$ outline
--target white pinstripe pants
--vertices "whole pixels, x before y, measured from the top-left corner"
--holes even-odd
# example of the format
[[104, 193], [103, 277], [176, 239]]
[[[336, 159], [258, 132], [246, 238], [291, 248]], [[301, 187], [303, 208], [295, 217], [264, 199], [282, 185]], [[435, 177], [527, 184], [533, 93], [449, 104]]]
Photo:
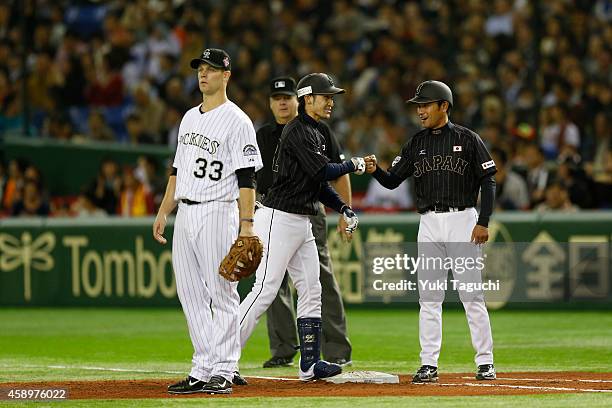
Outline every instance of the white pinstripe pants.
[[212, 375], [219, 375], [231, 381], [235, 367], [240, 356], [238, 310], [240, 301], [236, 283], [231, 283], [219, 275], [218, 268], [238, 234], [238, 209], [236, 201], [227, 202], [214, 201], [193, 205], [180, 203], [174, 228], [172, 259], [176, 278], [178, 296], [187, 320], [190, 336], [194, 349], [190, 376], [207, 382]]
[[[418, 253], [431, 258], [476, 258], [481, 256], [481, 247], [470, 242], [472, 231], [477, 222], [478, 214], [474, 208], [468, 208], [463, 211], [443, 213], [428, 212], [421, 215], [418, 233]], [[424, 289], [419, 285], [420, 306], [419, 321], [419, 333], [421, 349], [420, 357], [423, 365], [437, 366], [442, 342], [442, 305], [446, 292], [438, 289]], [[477, 365], [493, 364], [493, 342], [489, 317], [482, 292], [467, 293], [460, 291], [459, 295], [464, 307], [470, 331], [473, 348], [476, 350], [475, 361]], [[418, 281], [447, 282], [448, 270], [424, 269], [418, 268]], [[481, 282], [481, 271], [475, 267], [464, 271], [460, 274], [453, 270], [453, 278], [465, 282]]]
[[255, 328], [262, 314], [266, 311], [277, 295], [286, 271], [288, 272], [297, 292], [297, 318], [321, 318], [321, 287], [319, 277], [320, 272], [319, 265], [318, 253], [310, 221], [308, 216], [289, 213], [275, 209], [264, 207], [256, 211], [254, 229], [256, 234], [262, 239], [264, 247], [264, 255], [256, 273], [256, 277], [252, 290], [240, 305], [240, 341], [243, 348]]

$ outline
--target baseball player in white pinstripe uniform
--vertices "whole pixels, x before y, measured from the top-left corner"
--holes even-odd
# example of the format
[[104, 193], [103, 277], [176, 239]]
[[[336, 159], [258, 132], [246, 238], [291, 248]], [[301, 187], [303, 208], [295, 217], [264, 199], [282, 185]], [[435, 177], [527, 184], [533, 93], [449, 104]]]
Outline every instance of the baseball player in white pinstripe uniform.
[[253, 236], [254, 200], [254, 172], [263, 167], [252, 122], [239, 107], [227, 99], [226, 89], [231, 73], [231, 60], [224, 50], [210, 48], [204, 51], [200, 57], [191, 61], [191, 67], [197, 70], [199, 86], [204, 102], [186, 112], [180, 124], [173, 173], [169, 178], [166, 192], [153, 226], [153, 237], [163, 245], [167, 242], [163, 235], [167, 215], [179, 204], [175, 222], [172, 253], [178, 296], [185, 314], [194, 351], [191, 371], [186, 379], [168, 387], [169, 393], [184, 394], [199, 392], [222, 394], [232, 393], [232, 382], [240, 381], [241, 377], [233, 378], [240, 354], [239, 326], [238, 315], [240, 301], [236, 283], [228, 281], [218, 274], [219, 265], [238, 235]]

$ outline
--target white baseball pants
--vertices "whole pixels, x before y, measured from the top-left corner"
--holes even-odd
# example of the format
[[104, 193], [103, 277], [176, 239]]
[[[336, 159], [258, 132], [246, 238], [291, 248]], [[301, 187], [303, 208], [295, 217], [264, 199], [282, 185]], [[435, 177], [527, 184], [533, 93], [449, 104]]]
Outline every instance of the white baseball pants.
[[[418, 233], [418, 252], [427, 258], [449, 258], [454, 259], [470, 257], [474, 259], [481, 256], [482, 251], [478, 245], [470, 243], [472, 231], [477, 222], [478, 214], [474, 208], [468, 208], [463, 211], [442, 213], [428, 212], [421, 215]], [[422, 365], [429, 365], [437, 367], [442, 341], [442, 304], [446, 293], [434, 282], [447, 282], [448, 270], [437, 268], [418, 268], [420, 306], [419, 321], [419, 331], [421, 350], [420, 356]], [[477, 365], [493, 364], [493, 343], [489, 317], [482, 292], [466, 294], [460, 291], [459, 295], [464, 307], [471, 335], [472, 345], [476, 352], [475, 361]], [[453, 269], [453, 278], [465, 282], [481, 282], [481, 269], [471, 268], [459, 274]], [[424, 289], [420, 284], [425, 280], [434, 284]]]
[[263, 243], [264, 249], [262, 260], [256, 272], [256, 276], [253, 288], [240, 305], [240, 343], [243, 348], [254, 330], [262, 314], [266, 311], [277, 295], [286, 271], [288, 272], [297, 292], [297, 318], [321, 318], [321, 287], [319, 279], [319, 260], [315, 241], [308, 216], [289, 213], [275, 209], [264, 207], [257, 210], [255, 217], [254, 230], [256, 235], [260, 237]]
[[229, 282], [219, 275], [218, 270], [221, 262], [237, 237], [239, 216], [237, 201], [223, 202], [214, 201], [193, 205], [180, 203], [174, 228], [172, 259], [176, 278], [177, 293], [187, 320], [190, 336], [194, 349], [190, 376], [206, 382], [214, 375], [219, 375], [231, 382], [236, 364], [240, 357], [238, 310], [240, 301], [236, 283]]

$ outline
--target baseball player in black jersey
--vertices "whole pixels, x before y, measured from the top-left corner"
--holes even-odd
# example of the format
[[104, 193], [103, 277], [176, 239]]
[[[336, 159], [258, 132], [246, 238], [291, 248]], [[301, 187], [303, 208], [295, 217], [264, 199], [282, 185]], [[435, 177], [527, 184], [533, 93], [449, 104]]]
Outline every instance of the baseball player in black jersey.
[[[350, 364], [352, 347], [347, 336], [345, 313], [341, 294], [333, 272], [327, 245], [327, 225], [324, 207], [320, 204], [317, 214], [309, 217], [318, 252], [320, 268], [320, 280], [322, 291], [322, 338], [321, 347], [324, 360], [342, 365]], [[264, 167], [256, 173], [258, 197], [260, 201], [265, 196], [273, 181], [272, 163], [285, 124], [298, 115], [298, 104], [295, 79], [288, 77], [280, 77], [272, 80], [270, 84], [270, 107], [275, 121], [266, 124], [257, 131], [257, 140], [263, 160]], [[269, 368], [293, 365], [293, 359], [296, 353], [295, 347], [298, 343], [292, 296], [287, 277], [285, 273], [279, 292], [267, 311], [267, 327], [270, 344], [271, 358], [264, 363], [264, 368]], [[324, 153], [333, 163], [341, 163], [344, 158], [339, 145], [328, 126], [323, 122], [319, 122], [318, 129], [325, 138]], [[346, 174], [331, 182], [343, 200], [350, 205], [351, 201], [350, 177]], [[339, 232], [350, 239], [350, 235], [345, 231], [346, 223], [342, 215], [338, 221]]]
[[254, 229], [264, 244], [264, 255], [256, 274], [254, 286], [240, 306], [240, 317], [241, 343], [243, 347], [253, 331], [260, 317], [268, 308], [276, 296], [287, 270], [297, 291], [297, 323], [300, 346], [299, 378], [305, 381], [333, 376], [342, 372], [340, 365], [320, 360], [320, 349], [322, 324], [321, 317], [321, 285], [319, 279], [319, 259], [309, 217], [317, 214], [322, 203], [343, 214], [347, 223], [347, 232], [352, 233], [357, 227], [358, 221], [355, 214], [328, 183], [348, 173], [364, 174], [365, 162], [361, 157], [340, 163], [331, 163], [325, 154], [325, 139], [319, 129], [319, 120], [330, 118], [334, 104], [333, 95], [344, 93], [343, 89], [336, 87], [328, 75], [320, 73], [306, 75], [298, 84], [298, 116], [284, 126], [277, 151], [272, 161], [273, 181], [263, 200], [263, 207], [256, 211]]
[[[464, 127], [451, 123], [447, 117], [453, 105], [452, 92], [446, 84], [438, 81], [426, 81], [418, 86], [415, 96], [407, 102], [417, 103], [417, 114], [424, 128], [416, 134], [404, 146], [388, 172], [377, 166], [375, 156], [366, 156], [366, 171], [374, 176], [385, 188], [394, 189], [407, 177], [414, 176], [417, 209], [421, 215], [418, 236], [418, 253], [426, 259], [482, 260], [481, 245], [488, 240], [488, 221], [493, 209], [495, 190], [495, 164], [478, 134]], [[421, 365], [412, 382], [436, 382], [438, 378], [437, 369], [442, 337], [442, 308], [448, 272], [446, 268], [424, 267], [418, 267], [419, 294], [420, 300], [419, 328], [421, 349]], [[496, 378], [493, 362], [493, 344], [490, 324], [483, 293], [458, 290], [460, 298], [464, 306], [476, 355], [477, 372], [476, 380], [492, 380]], [[472, 263], [473, 268], [460, 268], [454, 262], [453, 274], [455, 281], [481, 283], [481, 270]], [[479, 191], [481, 195], [481, 210], [479, 215], [475, 209]]]

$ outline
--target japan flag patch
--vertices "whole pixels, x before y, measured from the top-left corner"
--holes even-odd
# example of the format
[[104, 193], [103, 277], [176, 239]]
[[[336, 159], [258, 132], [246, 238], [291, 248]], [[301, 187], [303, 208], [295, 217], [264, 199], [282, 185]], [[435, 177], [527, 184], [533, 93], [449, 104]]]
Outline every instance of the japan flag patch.
[[453, 152], [461, 152], [462, 150], [462, 146], [458, 145], [454, 145], [456, 146], [453, 146]]

